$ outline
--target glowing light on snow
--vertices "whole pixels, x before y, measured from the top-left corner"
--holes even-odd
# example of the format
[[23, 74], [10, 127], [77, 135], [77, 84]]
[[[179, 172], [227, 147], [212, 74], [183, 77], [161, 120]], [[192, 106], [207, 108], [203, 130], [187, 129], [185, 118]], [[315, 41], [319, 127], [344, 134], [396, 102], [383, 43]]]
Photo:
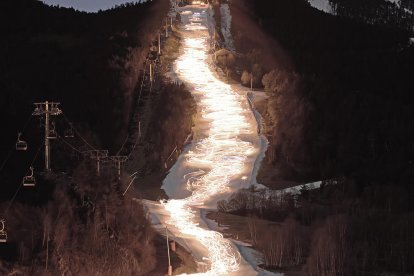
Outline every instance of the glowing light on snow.
[[[208, 249], [209, 255], [207, 259], [210, 264], [209, 270], [203, 274], [208, 275], [226, 275], [239, 269], [240, 255], [232, 246], [230, 242], [217, 232], [201, 228], [196, 221], [195, 217], [197, 211], [193, 207], [202, 205], [214, 196], [227, 191], [230, 181], [236, 179], [247, 179], [243, 175], [247, 158], [255, 151], [251, 143], [241, 140], [240, 136], [252, 133], [252, 128], [246, 116], [247, 111], [243, 107], [242, 103], [245, 99], [232, 90], [231, 86], [217, 79], [213, 74], [208, 65], [207, 42], [207, 37], [186, 37], [183, 42], [183, 53], [176, 63], [177, 71], [181, 79], [192, 86], [197, 97], [203, 120], [209, 124], [209, 129], [205, 138], [198, 141], [193, 151], [189, 151], [186, 157], [187, 164], [194, 169], [194, 172], [185, 175], [183, 181], [186, 181], [187, 189], [193, 193], [185, 199], [165, 201], [161, 203], [170, 214], [170, 218], [167, 223], [176, 228], [184, 235], [190, 236], [197, 240]], [[184, 28], [191, 32], [206, 28], [200, 24], [198, 29], [191, 23]]]

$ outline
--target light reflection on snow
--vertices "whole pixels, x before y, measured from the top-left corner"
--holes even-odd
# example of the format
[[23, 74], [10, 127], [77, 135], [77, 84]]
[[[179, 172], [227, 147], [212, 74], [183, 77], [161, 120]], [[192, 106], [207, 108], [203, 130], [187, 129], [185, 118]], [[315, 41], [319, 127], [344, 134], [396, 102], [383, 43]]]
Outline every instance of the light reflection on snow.
[[[182, 80], [190, 84], [197, 95], [202, 117], [209, 125], [208, 135], [197, 143], [193, 150], [188, 152], [186, 156], [186, 163], [195, 170], [185, 175], [183, 180], [187, 185], [187, 189], [193, 193], [186, 199], [163, 201], [163, 205], [170, 215], [170, 219], [167, 223], [178, 229], [182, 234], [192, 237], [197, 240], [208, 249], [209, 255], [207, 259], [210, 264], [210, 269], [202, 275], [226, 275], [239, 269], [240, 263], [240, 255], [230, 242], [224, 238], [220, 233], [202, 228], [198, 225], [196, 217], [197, 212], [193, 207], [202, 205], [208, 200], [221, 193], [227, 191], [231, 180], [243, 177], [248, 157], [255, 153], [252, 143], [241, 140], [240, 136], [244, 134], [251, 134], [252, 127], [245, 115], [246, 111], [242, 104], [244, 98], [232, 90], [231, 86], [217, 79], [211, 71], [208, 65], [208, 48], [207, 37], [203, 36], [194, 38], [194, 33], [192, 38], [188, 37], [183, 40], [183, 53], [178, 59], [176, 63], [177, 72]], [[189, 23], [184, 29], [190, 31], [206, 29], [202, 24]], [[199, 12], [194, 14], [195, 17], [200, 16]]]

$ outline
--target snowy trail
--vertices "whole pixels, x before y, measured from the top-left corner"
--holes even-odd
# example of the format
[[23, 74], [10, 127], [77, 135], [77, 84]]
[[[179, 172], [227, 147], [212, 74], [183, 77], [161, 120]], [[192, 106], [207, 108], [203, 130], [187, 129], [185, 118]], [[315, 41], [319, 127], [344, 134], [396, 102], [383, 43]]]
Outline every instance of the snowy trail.
[[196, 139], [185, 149], [165, 179], [162, 187], [170, 199], [159, 204], [152, 202], [144, 201], [150, 212], [153, 225], [161, 229], [166, 226], [178, 242], [189, 250], [199, 265], [199, 275], [259, 275], [255, 268], [244, 259], [240, 253], [242, 247], [223, 237], [220, 233], [210, 229], [203, 217], [203, 209], [215, 209], [217, 200], [228, 198], [230, 194], [255, 182], [254, 168], [258, 157], [263, 155], [263, 142], [257, 133], [257, 123], [254, 115], [249, 106], [246, 95], [248, 91], [238, 86], [232, 86], [220, 80], [209, 66], [210, 58], [208, 53], [211, 21], [211, 10], [208, 6], [204, 7], [192, 5], [177, 9], [181, 14], [183, 24], [182, 31], [183, 36], [181, 54], [174, 64], [174, 70], [180, 80], [184, 82], [191, 91], [196, 100], [201, 117], [194, 129]]

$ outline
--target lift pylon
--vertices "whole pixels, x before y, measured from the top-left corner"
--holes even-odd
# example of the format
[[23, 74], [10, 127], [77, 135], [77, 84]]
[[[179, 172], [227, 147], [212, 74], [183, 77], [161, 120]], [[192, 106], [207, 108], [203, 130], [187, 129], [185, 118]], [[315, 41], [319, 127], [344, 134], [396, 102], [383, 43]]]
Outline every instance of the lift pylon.
[[118, 179], [120, 179], [121, 173], [121, 166], [128, 160], [128, 156], [109, 156], [109, 159], [113, 161], [114, 162], [117, 169], [118, 177]]
[[102, 159], [104, 159], [108, 157], [108, 150], [91, 150], [83, 152], [83, 154], [96, 161], [96, 172], [99, 177], [100, 175], [100, 167]]
[[6, 243], [7, 241], [7, 232], [5, 230], [5, 221], [6, 220], [2, 219], [0, 221], [0, 243]]
[[62, 112], [58, 107], [60, 103], [58, 102], [52, 102], [46, 101], [44, 102], [34, 103], [35, 107], [35, 109], [32, 114], [34, 116], [39, 116], [43, 117], [44, 115], [45, 122], [44, 126], [45, 140], [45, 168], [46, 172], [51, 170], [50, 165], [50, 139], [53, 139], [53, 136], [51, 136], [50, 129], [50, 116], [57, 116], [61, 114]]

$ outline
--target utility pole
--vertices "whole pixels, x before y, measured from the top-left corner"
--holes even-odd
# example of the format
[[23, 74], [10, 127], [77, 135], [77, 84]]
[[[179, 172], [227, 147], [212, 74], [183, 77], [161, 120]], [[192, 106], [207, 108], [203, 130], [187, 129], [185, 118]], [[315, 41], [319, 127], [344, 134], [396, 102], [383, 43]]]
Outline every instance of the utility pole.
[[160, 56], [161, 52], [161, 35], [159, 32], [158, 37], [158, 53]]
[[168, 276], [172, 276], [172, 268], [170, 258], [169, 242], [168, 235], [168, 229], [166, 226], [166, 230], [167, 246], [168, 262]]
[[117, 171], [118, 177], [118, 179], [120, 179], [121, 173], [121, 165], [122, 165], [128, 160], [128, 156], [109, 156], [110, 159], [115, 163]]
[[85, 155], [89, 155], [89, 156], [91, 159], [96, 160], [96, 172], [97, 176], [100, 176], [100, 166], [101, 160], [108, 157], [108, 150], [91, 150], [83, 152]]
[[52, 102], [46, 101], [44, 102], [38, 103], [34, 103], [35, 107], [35, 109], [32, 113], [33, 116], [45, 116], [45, 125], [44, 127], [45, 139], [44, 143], [45, 147], [45, 171], [51, 171], [50, 164], [50, 140], [49, 142], [50, 136], [50, 126], [49, 119], [50, 121], [50, 116], [57, 116], [61, 114], [63, 112], [59, 109], [58, 105], [61, 103], [56, 102]]
[[140, 142], [141, 136], [141, 121], [139, 121], [138, 126], [138, 139]]
[[214, 46], [214, 50], [216, 47], [216, 30], [214, 26], [213, 38]]
[[153, 71], [152, 66], [152, 61], [150, 61], [150, 81], [152, 84], [153, 80], [153, 74], [152, 69]]
[[168, 18], [166, 18], [165, 23], [166, 34], [166, 38], [168, 38]]
[[253, 73], [250, 73], [250, 81], [251, 91], [253, 91]]

